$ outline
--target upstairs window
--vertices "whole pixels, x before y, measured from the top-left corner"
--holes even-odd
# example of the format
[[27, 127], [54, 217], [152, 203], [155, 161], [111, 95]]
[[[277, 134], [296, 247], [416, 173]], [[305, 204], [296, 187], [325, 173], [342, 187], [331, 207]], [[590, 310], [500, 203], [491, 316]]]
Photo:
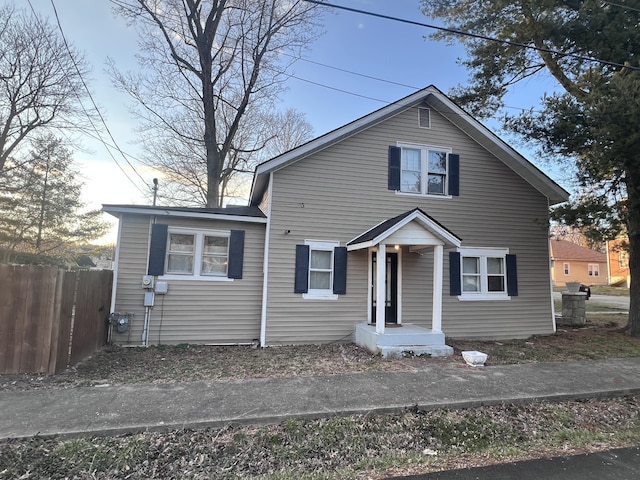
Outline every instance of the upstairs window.
[[436, 147], [407, 145], [402, 145], [398, 147], [389, 146], [389, 168], [388, 189], [402, 193], [420, 195], [451, 196], [459, 196], [459, 155], [450, 153], [448, 150]]

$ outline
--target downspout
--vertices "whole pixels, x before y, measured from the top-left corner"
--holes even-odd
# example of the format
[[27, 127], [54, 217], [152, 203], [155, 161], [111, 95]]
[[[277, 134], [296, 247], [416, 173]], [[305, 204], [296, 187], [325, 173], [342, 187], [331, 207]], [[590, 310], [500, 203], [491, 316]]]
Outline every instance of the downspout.
[[265, 231], [264, 253], [263, 264], [263, 286], [261, 312], [260, 339], [260, 347], [266, 347], [267, 308], [268, 296], [268, 280], [269, 258], [271, 219], [271, 214], [273, 199], [273, 172], [269, 172], [269, 182], [268, 186], [269, 198], [266, 215], [267, 215], [267, 219]]

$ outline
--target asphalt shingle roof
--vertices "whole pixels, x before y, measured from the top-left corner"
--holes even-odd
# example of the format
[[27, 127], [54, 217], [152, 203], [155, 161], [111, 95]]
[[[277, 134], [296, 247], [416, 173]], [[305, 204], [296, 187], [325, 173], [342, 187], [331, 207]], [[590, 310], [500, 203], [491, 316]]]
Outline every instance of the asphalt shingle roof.
[[599, 262], [606, 263], [606, 254], [587, 248], [566, 240], [553, 239], [550, 241], [551, 249], [551, 258], [555, 260], [566, 260], [587, 261], [601, 263]]

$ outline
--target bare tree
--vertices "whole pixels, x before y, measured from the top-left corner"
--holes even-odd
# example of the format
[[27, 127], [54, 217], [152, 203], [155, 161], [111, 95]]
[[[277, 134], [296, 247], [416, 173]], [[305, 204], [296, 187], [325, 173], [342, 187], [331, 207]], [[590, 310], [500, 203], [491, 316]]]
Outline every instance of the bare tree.
[[[180, 167], [173, 169], [206, 187], [205, 205], [211, 207], [221, 206], [225, 191], [234, 175], [246, 167], [244, 162], [250, 154], [264, 147], [265, 140], [252, 135], [250, 125], [265, 111], [272, 110], [291, 62], [279, 53], [286, 51], [297, 53], [315, 37], [317, 14], [317, 7], [302, 0], [111, 0], [116, 10], [136, 24], [140, 33], [139, 60], [145, 74], [123, 74], [112, 67], [115, 83], [135, 99], [144, 125], [146, 146], [151, 138], [167, 147], [162, 154], [165, 160], [177, 158], [176, 166], [189, 158], [196, 163], [204, 156], [206, 167], [206, 179]], [[202, 157], [192, 154], [203, 150]], [[194, 121], [202, 127], [194, 130]]]
[[[289, 150], [312, 138], [313, 129], [302, 113], [291, 108], [283, 112], [263, 112], [245, 116], [242, 126], [235, 135], [234, 144], [227, 157], [220, 185], [220, 204], [248, 198], [251, 175], [256, 164]], [[157, 132], [153, 130], [144, 132], [141, 137], [145, 147], [141, 161], [162, 171], [161, 186], [158, 197], [160, 203], [189, 206], [207, 206], [207, 173], [206, 152], [201, 143], [186, 141], [167, 132]], [[202, 130], [202, 122], [193, 121], [192, 131]]]
[[39, 16], [15, 9], [12, 5], [2, 5], [0, 9], [0, 173], [4, 170], [6, 162], [33, 133], [48, 128], [80, 128], [87, 119], [81, 103], [84, 93], [81, 76], [87, 73], [88, 68], [82, 56], [67, 46], [55, 29]]

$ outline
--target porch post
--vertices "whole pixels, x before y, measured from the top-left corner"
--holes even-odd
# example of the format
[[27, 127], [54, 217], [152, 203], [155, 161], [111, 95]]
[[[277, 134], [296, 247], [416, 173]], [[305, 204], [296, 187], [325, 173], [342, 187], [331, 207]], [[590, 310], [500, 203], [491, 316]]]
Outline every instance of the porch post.
[[443, 281], [443, 245], [435, 245], [433, 251], [433, 256], [434, 268], [433, 277], [432, 324], [432, 331], [440, 333], [442, 330], [442, 303]]
[[376, 329], [377, 334], [384, 334], [386, 317], [386, 281], [386, 246], [383, 244], [379, 244], [377, 248], [376, 259]]

